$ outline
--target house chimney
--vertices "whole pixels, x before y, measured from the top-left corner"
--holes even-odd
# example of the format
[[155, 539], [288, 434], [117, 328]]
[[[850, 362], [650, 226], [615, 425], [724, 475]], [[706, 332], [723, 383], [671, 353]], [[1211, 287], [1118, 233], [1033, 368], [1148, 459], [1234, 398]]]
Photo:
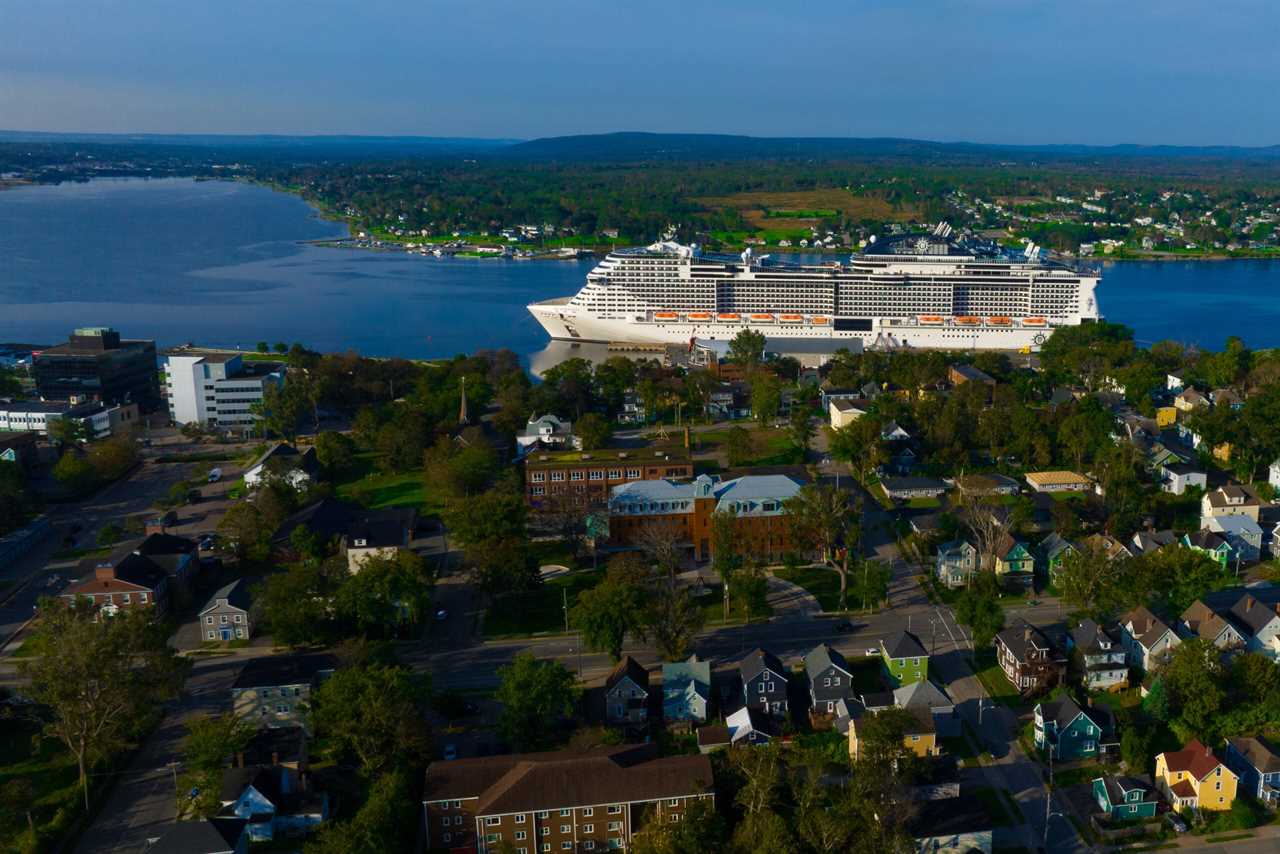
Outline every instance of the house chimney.
[[1087, 698], [1087, 707], [1093, 708], [1094, 704], [1094, 699], [1092, 695]]
[[1032, 628], [1028, 625], [1024, 627], [1024, 641], [1030, 643], [1032, 638]]
[[235, 762], [234, 767], [241, 768], [245, 766], [245, 760], [244, 751], [236, 752], [235, 758]]
[[109, 580], [116, 578], [116, 569], [111, 563], [100, 563], [94, 568], [95, 579], [100, 580]]

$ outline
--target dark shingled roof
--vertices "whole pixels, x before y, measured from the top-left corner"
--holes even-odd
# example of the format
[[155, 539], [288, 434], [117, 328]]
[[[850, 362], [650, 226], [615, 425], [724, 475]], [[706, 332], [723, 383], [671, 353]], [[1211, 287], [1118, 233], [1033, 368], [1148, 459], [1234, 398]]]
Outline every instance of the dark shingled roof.
[[217, 605], [219, 599], [225, 599], [229, 605], [247, 611], [251, 603], [247, 585], [244, 579], [236, 579], [213, 593], [202, 610], [202, 614]]
[[245, 822], [239, 819], [213, 818], [214, 819], [177, 822], [169, 827], [152, 846], [147, 849], [148, 854], [218, 854], [234, 851], [245, 828]]
[[307, 684], [312, 682], [321, 673], [336, 669], [336, 659], [328, 653], [313, 653], [253, 658], [248, 661], [233, 685], [237, 689]]
[[1266, 741], [1253, 737], [1227, 738], [1234, 749], [1242, 755], [1254, 769], [1266, 774], [1280, 772], [1280, 755]]
[[692, 796], [712, 791], [713, 778], [710, 760], [704, 755], [657, 758], [654, 745], [624, 745], [581, 752], [567, 751], [477, 758], [432, 763], [427, 769], [423, 797], [424, 802], [477, 798], [476, 815], [486, 815]]
[[926, 657], [928, 654], [917, 636], [910, 632], [900, 631], [881, 639], [882, 647], [891, 659]]
[[774, 655], [758, 647], [743, 658], [740, 664], [740, 674], [744, 683], [748, 682], [767, 669], [782, 678], [786, 678], [787, 673], [779, 659]]
[[612, 689], [615, 685], [625, 677], [629, 677], [636, 686], [647, 691], [649, 686], [649, 675], [647, 670], [628, 654], [615, 667], [607, 679], [605, 684], [606, 690]]
[[849, 666], [843, 655], [825, 643], [817, 646], [806, 655], [804, 659], [805, 668], [809, 679], [813, 679], [824, 670], [833, 665], [848, 675], [852, 676]]

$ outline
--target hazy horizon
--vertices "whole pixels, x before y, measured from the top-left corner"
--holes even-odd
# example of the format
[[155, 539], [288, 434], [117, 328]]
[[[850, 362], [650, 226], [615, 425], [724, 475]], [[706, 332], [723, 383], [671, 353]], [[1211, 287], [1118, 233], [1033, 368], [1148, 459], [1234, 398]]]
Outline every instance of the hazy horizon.
[[908, 7], [882, 0], [791, 9], [755, 0], [617, 8], [576, 0], [531, 5], [502, 1], [425, 8], [373, 0], [357, 7], [328, 0], [174, 5], [151, 0], [91, 6], [82, 0], [48, 0], [9, 9], [0, 42], [0, 124], [17, 130], [71, 133], [402, 136], [521, 139], [625, 131], [737, 134], [764, 137], [886, 137], [1015, 145], [1271, 145], [1280, 142], [1280, 111], [1263, 108], [1280, 81], [1273, 48], [1280, 8], [1255, 0], [1228, 0], [1210, 10], [1190, 0], [1140, 0], [1120, 5], [1093, 0], [1039, 7], [1015, 0], [920, 0]]

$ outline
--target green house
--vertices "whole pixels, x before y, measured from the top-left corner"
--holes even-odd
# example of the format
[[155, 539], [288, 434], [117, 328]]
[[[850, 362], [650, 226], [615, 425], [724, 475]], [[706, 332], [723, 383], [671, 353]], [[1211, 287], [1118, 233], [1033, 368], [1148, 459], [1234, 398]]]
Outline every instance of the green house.
[[1042, 555], [1046, 573], [1050, 581], [1055, 581], [1066, 557], [1076, 551], [1076, 547], [1054, 531], [1048, 535], [1040, 544], [1039, 548]]
[[894, 687], [925, 680], [928, 676], [928, 654], [918, 638], [910, 632], [900, 631], [880, 640], [880, 648], [883, 666]]
[[1021, 542], [1006, 534], [996, 548], [994, 571], [1003, 582], [1028, 587], [1033, 586], [1035, 571], [1035, 558], [1031, 551]]
[[1155, 817], [1157, 808], [1157, 800], [1150, 782], [1138, 777], [1109, 775], [1092, 780], [1094, 798], [1103, 812], [1110, 818], [1118, 821]]
[[1036, 747], [1049, 752], [1059, 760], [1070, 760], [1097, 757], [1109, 743], [1114, 741], [1110, 733], [1110, 717], [1098, 709], [1083, 710], [1070, 696], [1062, 695], [1057, 698], [1039, 703], [1034, 707], [1034, 732]]
[[1228, 542], [1216, 532], [1201, 530], [1183, 536], [1181, 542], [1182, 546], [1205, 555], [1217, 563], [1225, 570], [1232, 557], [1232, 549]]

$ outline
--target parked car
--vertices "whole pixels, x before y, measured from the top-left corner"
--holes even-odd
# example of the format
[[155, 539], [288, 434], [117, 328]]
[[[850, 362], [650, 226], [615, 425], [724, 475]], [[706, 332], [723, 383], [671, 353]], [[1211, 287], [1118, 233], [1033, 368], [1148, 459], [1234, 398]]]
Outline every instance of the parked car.
[[838, 633], [850, 633], [854, 631], [855, 627], [853, 623], [847, 620], [839, 621], [835, 626], [835, 631]]
[[457, 759], [457, 747], [453, 744], [449, 744], [444, 747], [442, 754], [443, 760], [450, 761]]
[[446, 609], [440, 609], [436, 611], [435, 618], [438, 621], [442, 622], [446, 620], [448, 616], [448, 613]]
[[865, 655], [868, 657], [876, 657], [881, 655], [880, 651], [878, 647], [874, 647], [870, 648], [865, 648]]
[[1188, 826], [1184, 820], [1176, 813], [1172, 811], [1166, 814], [1166, 820], [1174, 831], [1179, 834], [1188, 832]]
[[221, 472], [220, 468], [213, 468], [208, 475], [208, 483], [217, 483], [221, 478]]

